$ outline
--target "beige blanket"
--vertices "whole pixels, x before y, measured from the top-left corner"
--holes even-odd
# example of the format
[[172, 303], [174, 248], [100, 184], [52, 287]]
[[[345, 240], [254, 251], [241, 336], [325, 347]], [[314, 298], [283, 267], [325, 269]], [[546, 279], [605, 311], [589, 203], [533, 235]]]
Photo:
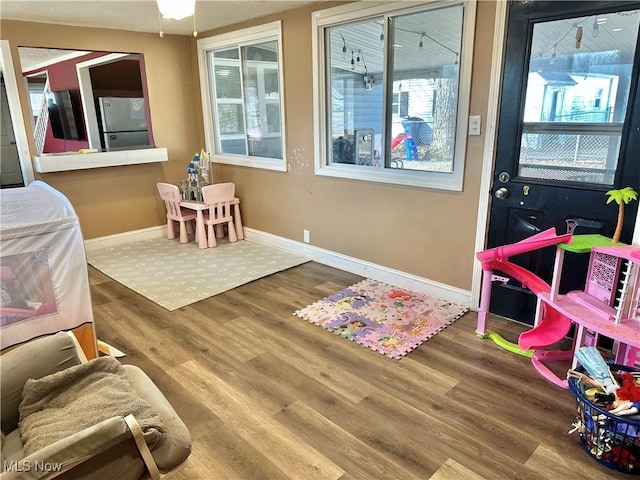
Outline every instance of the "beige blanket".
[[23, 388], [23, 398], [19, 408], [20, 417], [19, 426], [24, 446], [25, 456], [59, 440], [112, 417], [133, 414], [140, 425], [150, 449], [154, 448], [160, 440], [164, 431], [162, 420], [151, 405], [136, 394], [128, 382], [126, 373], [120, 363], [114, 357], [102, 357], [81, 365], [75, 366], [37, 380], [29, 379]]

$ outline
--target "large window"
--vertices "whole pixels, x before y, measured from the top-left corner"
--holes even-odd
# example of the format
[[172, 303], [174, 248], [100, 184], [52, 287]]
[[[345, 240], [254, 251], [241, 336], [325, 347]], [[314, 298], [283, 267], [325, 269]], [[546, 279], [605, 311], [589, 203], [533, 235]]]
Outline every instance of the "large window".
[[616, 12], [586, 17], [578, 22], [573, 18], [538, 23], [534, 24], [517, 174], [521, 177], [544, 180], [614, 185], [623, 129], [633, 74], [634, 46], [639, 31], [640, 16]]
[[205, 128], [208, 148], [212, 153], [215, 162], [285, 171], [283, 119], [283, 100], [282, 95], [280, 22], [272, 23], [198, 41], [199, 59], [203, 101], [205, 108]]
[[475, 20], [475, 2], [431, 1], [408, 9], [398, 2], [368, 7], [360, 2], [318, 12], [313, 16], [316, 47], [315, 84], [318, 97], [316, 116], [318, 130], [316, 173], [325, 175], [454, 190], [462, 190], [470, 82], [473, 31]]

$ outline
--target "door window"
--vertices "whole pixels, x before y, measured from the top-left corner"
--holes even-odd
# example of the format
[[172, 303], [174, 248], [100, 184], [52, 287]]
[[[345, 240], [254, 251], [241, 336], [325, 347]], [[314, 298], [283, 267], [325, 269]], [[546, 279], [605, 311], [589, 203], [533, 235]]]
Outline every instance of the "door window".
[[636, 11], [611, 13], [535, 23], [527, 79], [526, 94], [518, 169], [519, 177], [556, 181], [613, 185], [616, 171], [632, 76], [634, 54], [640, 16]]

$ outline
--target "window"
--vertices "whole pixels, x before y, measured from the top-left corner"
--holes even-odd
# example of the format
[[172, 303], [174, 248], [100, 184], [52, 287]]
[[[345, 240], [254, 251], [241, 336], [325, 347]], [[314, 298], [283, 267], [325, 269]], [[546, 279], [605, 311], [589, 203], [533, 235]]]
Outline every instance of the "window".
[[281, 66], [281, 30], [280, 21], [205, 39], [198, 41], [199, 63], [207, 149], [212, 152], [214, 162], [276, 170], [286, 171], [286, 160], [284, 154], [284, 121]]
[[316, 142], [316, 174], [365, 180], [462, 191], [475, 15], [475, 2], [453, 1], [434, 1], [407, 8], [398, 2], [369, 6], [360, 2], [317, 12], [313, 14], [315, 86], [319, 100], [315, 113], [316, 131], [320, 132]]
[[[633, 47], [629, 55], [629, 39], [636, 39], [640, 26], [639, 15], [610, 14], [606, 15], [595, 15], [583, 21], [592, 28], [585, 40], [586, 48], [579, 49], [576, 38], [578, 26], [573, 18], [541, 22], [534, 25], [522, 127], [518, 168], [518, 177], [563, 183], [570, 182], [609, 186], [614, 185], [633, 75]], [[618, 34], [612, 23], [624, 21], [626, 35]], [[605, 39], [599, 36], [600, 29], [613, 33]]]

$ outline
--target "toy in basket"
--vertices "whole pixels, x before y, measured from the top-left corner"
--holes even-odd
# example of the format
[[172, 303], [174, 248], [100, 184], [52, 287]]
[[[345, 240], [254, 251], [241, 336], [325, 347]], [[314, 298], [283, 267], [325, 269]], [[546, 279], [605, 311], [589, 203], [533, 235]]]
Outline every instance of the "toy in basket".
[[605, 466], [621, 472], [640, 475], [640, 370], [627, 366], [615, 364], [606, 364], [595, 347], [581, 347], [578, 357], [583, 365], [569, 371], [568, 376], [569, 387], [576, 397], [577, 419], [573, 431], [579, 431], [581, 445], [590, 456]]

